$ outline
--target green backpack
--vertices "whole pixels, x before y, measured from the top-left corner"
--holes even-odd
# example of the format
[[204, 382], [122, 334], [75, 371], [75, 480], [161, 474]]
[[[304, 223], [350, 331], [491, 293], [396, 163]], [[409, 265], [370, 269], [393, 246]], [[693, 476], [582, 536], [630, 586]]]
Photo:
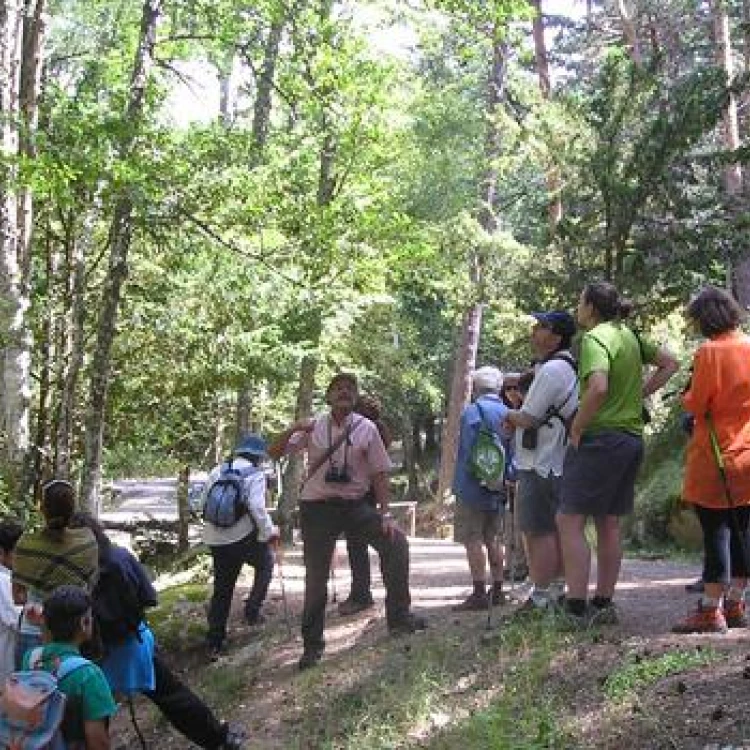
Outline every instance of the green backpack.
[[471, 450], [469, 461], [469, 469], [471, 474], [482, 486], [493, 492], [500, 492], [503, 488], [506, 465], [506, 454], [499, 435], [487, 423], [482, 409], [478, 402], [475, 402], [481, 420], [477, 436]]

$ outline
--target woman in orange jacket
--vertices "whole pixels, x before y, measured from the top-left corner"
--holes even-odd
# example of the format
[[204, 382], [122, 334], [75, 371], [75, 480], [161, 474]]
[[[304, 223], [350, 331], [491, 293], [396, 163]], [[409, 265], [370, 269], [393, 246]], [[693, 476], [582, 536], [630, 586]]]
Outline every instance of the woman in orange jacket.
[[687, 451], [683, 491], [684, 502], [694, 505], [703, 530], [705, 563], [705, 590], [697, 608], [672, 629], [676, 633], [726, 632], [728, 627], [747, 627], [748, 621], [745, 611], [744, 595], [750, 568], [748, 558], [750, 543], [748, 528], [750, 517], [750, 338], [738, 330], [743, 313], [733, 298], [721, 289], [707, 286], [688, 305], [687, 316], [707, 339], [695, 353], [692, 381], [683, 398], [685, 409], [695, 416], [695, 424]]

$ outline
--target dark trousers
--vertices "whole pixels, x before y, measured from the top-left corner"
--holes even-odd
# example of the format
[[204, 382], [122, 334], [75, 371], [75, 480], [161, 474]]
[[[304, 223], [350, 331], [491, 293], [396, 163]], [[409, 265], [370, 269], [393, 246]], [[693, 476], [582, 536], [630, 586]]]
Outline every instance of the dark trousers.
[[750, 550], [750, 535], [748, 531], [750, 524], [750, 507], [742, 506], [731, 509], [715, 509], [696, 506], [696, 511], [702, 527], [704, 542], [704, 567], [703, 578], [705, 583], [718, 583], [729, 584], [730, 577], [745, 578], [750, 574], [750, 561], [745, 558]]
[[[347, 537], [347, 548], [352, 578], [352, 583], [349, 598], [355, 601], [368, 603], [372, 601], [371, 584], [371, 574], [369, 553], [367, 543], [360, 539]], [[376, 500], [371, 490], [363, 500], [376, 509]]]
[[226, 730], [208, 706], [174, 675], [159, 654], [155, 652], [153, 661], [155, 673], [155, 689], [144, 693], [159, 709], [172, 725], [193, 743], [208, 750], [218, 750], [225, 741]]
[[257, 533], [254, 532], [241, 540], [231, 544], [209, 547], [213, 559], [214, 581], [213, 594], [209, 605], [207, 642], [210, 646], [221, 647], [226, 637], [226, 627], [236, 582], [244, 564], [252, 565], [255, 572], [253, 585], [245, 606], [245, 617], [253, 617], [258, 614], [267, 594], [272, 577], [274, 561], [272, 553], [267, 543], [257, 541]]
[[321, 502], [304, 501], [300, 503], [300, 523], [303, 540], [303, 555], [306, 575], [302, 630], [305, 649], [324, 649], [324, 636], [325, 610], [327, 599], [327, 587], [331, 561], [337, 538], [343, 533], [353, 541], [372, 546], [379, 553], [386, 594], [386, 615], [389, 626], [397, 625], [408, 617], [410, 606], [409, 577], [409, 552], [407, 538], [396, 528], [391, 538], [383, 534], [381, 517], [377, 511], [365, 502], [332, 500]]

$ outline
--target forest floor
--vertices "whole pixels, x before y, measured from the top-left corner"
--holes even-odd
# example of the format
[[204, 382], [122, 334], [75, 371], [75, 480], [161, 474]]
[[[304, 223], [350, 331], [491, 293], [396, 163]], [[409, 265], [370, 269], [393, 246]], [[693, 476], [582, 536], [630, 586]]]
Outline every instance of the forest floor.
[[[389, 638], [384, 621], [382, 583], [375, 577], [376, 608], [354, 617], [343, 617], [329, 604], [326, 653], [320, 667], [300, 674], [295, 665], [301, 651], [299, 628], [304, 574], [298, 548], [285, 552], [283, 578], [291, 628], [286, 627], [280, 576], [276, 574], [266, 608], [267, 623], [258, 629], [241, 625], [242, 598], [253, 575], [247, 568], [237, 588], [227, 655], [210, 664], [200, 644], [207, 592], [205, 582], [170, 600], [170, 612], [159, 616], [156, 628], [176, 669], [221, 715], [245, 729], [248, 748], [496, 748], [750, 748], [750, 651], [747, 631], [732, 631], [726, 636], [674, 636], [669, 628], [695, 600], [683, 589], [696, 575], [696, 565], [664, 559], [626, 559], [617, 598], [621, 623], [567, 634], [552, 617], [515, 624], [510, 618], [514, 604], [496, 609], [489, 629], [486, 613], [454, 614], [450, 608], [468, 593], [464, 549], [444, 540], [413, 539], [411, 579], [414, 609], [428, 616], [430, 627], [426, 633], [398, 639]], [[139, 697], [135, 706], [148, 746], [165, 750], [190, 747]], [[115, 748], [138, 747], [126, 710], [114, 722]], [[334, 586], [339, 601], [346, 596], [349, 581], [345, 549], [340, 542]]]

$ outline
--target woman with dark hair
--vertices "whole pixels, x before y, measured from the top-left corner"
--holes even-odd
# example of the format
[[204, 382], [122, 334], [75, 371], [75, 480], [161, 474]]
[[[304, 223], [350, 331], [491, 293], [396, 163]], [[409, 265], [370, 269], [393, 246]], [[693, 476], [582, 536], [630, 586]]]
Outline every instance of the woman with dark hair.
[[[624, 322], [632, 310], [632, 304], [621, 298], [617, 289], [606, 281], [587, 284], [580, 297], [577, 313], [578, 323], [585, 332], [581, 340], [578, 374], [581, 393], [579, 407], [570, 429], [568, 450], [564, 463], [560, 503], [557, 517], [567, 588], [565, 610], [572, 622], [587, 623], [589, 615], [599, 623], [614, 623], [618, 619], [612, 601], [621, 565], [620, 518], [633, 512], [635, 478], [643, 456], [643, 399], [662, 387], [678, 369], [678, 363], [667, 350], [635, 334]], [[597, 538], [597, 580], [590, 611], [587, 604], [591, 552], [584, 533], [586, 520], [593, 517]], [[643, 369], [647, 364], [656, 367], [643, 383]]]
[[68, 527], [75, 508], [75, 492], [70, 482], [60, 479], [53, 479], [43, 484], [40, 510], [44, 519], [44, 527], [39, 531], [23, 533], [16, 546], [12, 582], [14, 603], [24, 607], [16, 655], [16, 664], [19, 669], [25, 650], [40, 644], [42, 640], [41, 621], [41, 605], [44, 598], [60, 585], [80, 586], [90, 592], [98, 571], [98, 553], [96, 540], [89, 529], [72, 529]]
[[687, 450], [683, 492], [684, 501], [694, 506], [701, 524], [704, 542], [704, 593], [695, 610], [672, 630], [679, 633], [725, 632], [727, 628], [746, 627], [748, 622], [745, 610], [744, 595], [750, 568], [748, 557], [750, 509], [750, 338], [738, 330], [743, 313], [733, 298], [721, 289], [708, 285], [694, 297], [687, 307], [687, 318], [707, 340], [695, 351], [692, 381], [683, 396], [684, 409], [694, 416], [694, 424]]
[[[92, 593], [94, 615], [103, 656], [101, 666], [113, 693], [128, 696], [141, 692], [156, 705], [172, 725], [193, 743], [209, 750], [234, 750], [242, 746], [243, 737], [227, 724], [220, 722], [207, 705], [173, 674], [155, 646], [154, 635], [142, 615], [143, 609], [157, 605], [157, 595], [145, 569], [129, 551], [112, 543], [97, 520], [87, 513], [76, 513], [71, 520], [71, 527], [89, 529], [97, 539], [101, 574]], [[133, 618], [131, 614], [123, 611], [119, 621], [135, 620], [129, 632], [110, 620], [122, 607], [108, 605], [114, 597], [126, 604], [124, 609], [140, 608], [141, 616]], [[110, 616], [107, 620], [102, 619], [104, 612]]]

